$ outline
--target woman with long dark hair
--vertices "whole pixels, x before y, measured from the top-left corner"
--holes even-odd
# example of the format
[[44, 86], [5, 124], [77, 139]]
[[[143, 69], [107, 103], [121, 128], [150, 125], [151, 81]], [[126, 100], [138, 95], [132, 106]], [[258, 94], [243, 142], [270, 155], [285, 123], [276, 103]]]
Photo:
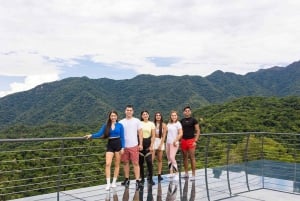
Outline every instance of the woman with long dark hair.
[[[107, 183], [106, 190], [109, 190], [111, 186], [112, 188], [116, 187], [116, 183], [118, 175], [119, 175], [120, 163], [121, 154], [123, 154], [125, 145], [124, 136], [124, 129], [122, 124], [118, 123], [118, 115], [116, 111], [111, 111], [108, 116], [107, 122], [101, 128], [97, 133], [91, 134], [85, 136], [86, 139], [103, 138], [108, 138], [108, 140], [106, 152], [106, 163], [105, 170]], [[110, 184], [111, 166], [112, 160], [115, 155], [115, 164], [114, 175], [113, 179], [112, 184]]]
[[153, 156], [153, 162], [155, 158], [157, 158], [157, 162], [158, 168], [157, 166], [158, 174], [158, 179], [159, 183], [163, 179], [161, 175], [162, 173], [162, 166], [163, 152], [165, 149], [165, 140], [167, 131], [167, 127], [165, 123], [163, 121], [163, 117], [161, 113], [160, 112], [156, 112], [154, 117], [155, 131], [154, 151]]

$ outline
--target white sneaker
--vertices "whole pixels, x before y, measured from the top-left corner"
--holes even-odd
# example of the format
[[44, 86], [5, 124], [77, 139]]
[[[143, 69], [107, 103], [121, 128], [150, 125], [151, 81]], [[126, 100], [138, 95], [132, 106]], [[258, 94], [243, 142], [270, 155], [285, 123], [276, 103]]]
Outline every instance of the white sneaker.
[[195, 176], [192, 176], [190, 179], [190, 181], [195, 181], [195, 179], [196, 181]]
[[179, 179], [179, 175], [177, 174], [175, 174], [173, 178], [174, 181], [178, 181]]
[[116, 188], [117, 187], [116, 183], [112, 183], [111, 186], [112, 188]]
[[107, 192], [110, 188], [110, 184], [107, 184], [105, 189]]

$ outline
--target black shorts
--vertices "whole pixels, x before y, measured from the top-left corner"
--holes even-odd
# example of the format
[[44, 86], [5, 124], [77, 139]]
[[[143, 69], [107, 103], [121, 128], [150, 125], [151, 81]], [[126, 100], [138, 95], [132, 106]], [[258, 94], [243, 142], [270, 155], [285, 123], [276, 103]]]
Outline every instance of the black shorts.
[[120, 151], [122, 147], [121, 146], [121, 139], [119, 138], [113, 138], [108, 140], [106, 152], [118, 152]]
[[143, 153], [141, 154], [145, 156], [151, 151], [149, 150], [151, 143], [151, 137], [147, 138], [143, 138], [143, 150], [140, 150], [140, 153]]
[[151, 143], [151, 137], [147, 138], [143, 138], [143, 150], [149, 150]]

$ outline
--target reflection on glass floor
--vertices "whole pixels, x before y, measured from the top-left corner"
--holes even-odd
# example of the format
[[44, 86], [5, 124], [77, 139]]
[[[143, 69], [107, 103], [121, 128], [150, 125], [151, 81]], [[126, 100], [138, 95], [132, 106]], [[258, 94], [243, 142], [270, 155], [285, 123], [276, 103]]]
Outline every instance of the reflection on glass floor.
[[[104, 185], [59, 192], [59, 201], [75, 201], [79, 200], [88, 201], [117, 200], [130, 201], [134, 200], [149, 201], [158, 201], [162, 200], [167, 201], [178, 201], [182, 200], [186, 201], [211, 200], [245, 201], [256, 200], [268, 200], [273, 201], [286, 200], [293, 201], [300, 200], [300, 174], [295, 167], [296, 163], [283, 163], [271, 161], [261, 160], [237, 165], [219, 167], [211, 169], [201, 169], [196, 171], [196, 180], [194, 181], [184, 178], [174, 181], [167, 175], [163, 175], [164, 180], [159, 184], [156, 177], [154, 177], [155, 185], [151, 186], [145, 182], [144, 189], [136, 190], [135, 185], [135, 181], [131, 179], [129, 187], [121, 186], [119, 181], [117, 188], [112, 188], [107, 192]], [[50, 201], [57, 200], [57, 193], [43, 195], [14, 200], [17, 201]]]
[[[199, 200], [200, 193], [196, 198], [196, 185], [197, 181], [189, 181], [189, 179], [181, 179], [181, 183], [178, 181], [174, 181], [169, 178], [168, 175], [163, 175], [164, 180], [157, 184], [157, 177], [154, 178], [156, 185], [148, 185], [146, 181], [143, 189], [136, 190], [135, 186], [135, 182], [133, 179], [130, 183], [130, 186], [128, 187], [121, 186], [119, 181], [117, 188], [111, 188], [109, 192], [105, 190], [105, 185], [103, 185], [92, 187], [60, 192], [60, 201], [83, 200], [88, 201], [107, 200], [140, 201], [151, 201], [158, 200], [156, 201], [165, 200], [171, 201], [180, 200]], [[55, 193], [27, 198], [13, 200], [16, 201], [49, 201], [56, 200], [56, 193]], [[182, 191], [180, 191], [180, 185], [182, 185]]]
[[[253, 200], [286, 200], [293, 201], [300, 200], [300, 195], [262, 189], [262, 180], [260, 176], [248, 175], [250, 183], [250, 191], [246, 190], [248, 189], [245, 178], [245, 174], [241, 172], [240, 173], [230, 172], [232, 193], [230, 194], [228, 190], [228, 185], [225, 174], [217, 175], [220, 177], [214, 177], [214, 169], [208, 169], [208, 174], [213, 176], [209, 178], [209, 197], [207, 193], [204, 175], [204, 170], [198, 170], [197, 173], [196, 181], [192, 181], [183, 178], [179, 181], [172, 181], [165, 174], [163, 182], [157, 184], [157, 179], [155, 178], [156, 185], [152, 186], [145, 183], [144, 189], [140, 190], [135, 190], [135, 183], [132, 179], [130, 186], [127, 188], [119, 185], [114, 189], [110, 189], [110, 191], [105, 191], [105, 185], [96, 186], [92, 187], [60, 192], [60, 201], [77, 201], [81, 200], [88, 201], [116, 200], [131, 201], [136, 201], [140, 200], [145, 201], [158, 201], [162, 200], [171, 201], [183, 200], [187, 201], [210, 200], [231, 200], [235, 201], [238, 200], [242, 201]], [[17, 201], [50, 201], [57, 200], [55, 192], [51, 194], [49, 194], [14, 200]]]

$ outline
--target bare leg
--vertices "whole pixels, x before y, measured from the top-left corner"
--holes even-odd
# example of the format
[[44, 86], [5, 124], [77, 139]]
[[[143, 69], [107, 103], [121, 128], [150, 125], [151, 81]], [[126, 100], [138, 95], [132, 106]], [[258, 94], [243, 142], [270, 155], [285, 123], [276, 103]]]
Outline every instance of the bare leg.
[[106, 164], [105, 168], [106, 178], [110, 178], [111, 170], [110, 171], [113, 155], [114, 157], [114, 153], [112, 152], [106, 152]]
[[125, 178], [129, 178], [129, 162], [123, 162], [123, 164], [124, 174]]
[[114, 174], [114, 178], [117, 178], [119, 176], [120, 162], [120, 152], [115, 152], [115, 165]]
[[187, 175], [188, 173], [188, 162], [189, 152], [185, 150], [184, 152], [183, 150], [183, 156], [184, 166], [184, 170]]
[[159, 150], [157, 151], [157, 155], [158, 169], [158, 174], [161, 174], [162, 170], [162, 165], [163, 151]]
[[[136, 162], [131, 163], [133, 164], [135, 178], [137, 180], [141, 179], [140, 178], [140, 169], [139, 164], [140, 163]], [[129, 175], [129, 163], [128, 165], [128, 177]], [[128, 178], [127, 176], [126, 178]]]
[[190, 149], [189, 152], [190, 160], [191, 162], [192, 176], [195, 176], [196, 165], [195, 154], [195, 149]]
[[154, 162], [156, 155], [156, 154], [158, 150], [153, 150], [152, 159], [153, 163]]

